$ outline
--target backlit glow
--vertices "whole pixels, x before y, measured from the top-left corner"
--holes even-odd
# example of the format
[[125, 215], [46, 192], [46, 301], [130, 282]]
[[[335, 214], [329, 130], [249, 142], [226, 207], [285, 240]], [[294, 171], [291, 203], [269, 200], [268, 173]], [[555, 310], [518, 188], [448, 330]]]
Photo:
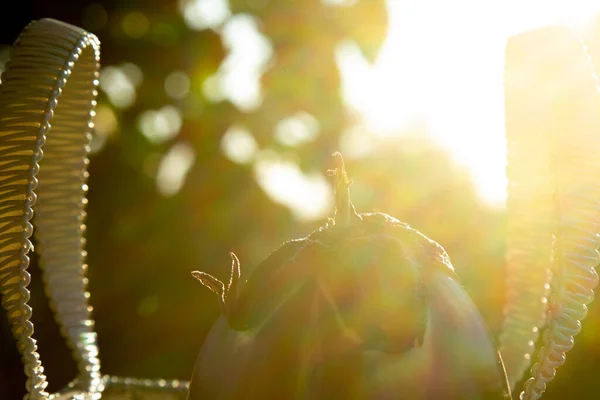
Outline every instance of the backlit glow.
[[162, 143], [176, 137], [182, 127], [182, 115], [178, 108], [171, 105], [167, 105], [158, 110], [148, 110], [143, 112], [138, 119], [138, 126], [143, 135], [147, 137], [152, 143]]
[[195, 159], [195, 151], [189, 144], [180, 142], [175, 144], [162, 158], [159, 164], [156, 179], [157, 188], [160, 193], [165, 196], [172, 196], [179, 192], [185, 181], [185, 177], [194, 163]]
[[333, 202], [331, 188], [324, 175], [317, 173], [309, 175], [302, 172], [298, 166], [293, 162], [279, 159], [275, 154], [268, 151], [263, 151], [255, 163], [254, 170], [257, 181], [261, 187], [273, 200], [290, 208], [298, 220], [310, 220], [321, 219], [330, 213]]
[[600, 9], [600, 1], [534, 0], [479, 1], [475, 0], [448, 1], [440, 0], [403, 1], [388, 0], [390, 23], [389, 35], [375, 64], [370, 66], [351, 43], [342, 43], [338, 49], [337, 58], [341, 67], [346, 102], [362, 114], [369, 129], [379, 135], [391, 135], [400, 133], [416, 121], [425, 121], [432, 135], [454, 155], [455, 159], [470, 170], [483, 198], [493, 204], [502, 205], [506, 196], [506, 163], [503, 84], [504, 47], [509, 36], [527, 30], [549, 25], [570, 24], [577, 30]]
[[222, 93], [240, 110], [248, 112], [255, 110], [260, 106], [262, 99], [260, 84], [260, 77], [272, 54], [271, 44], [266, 37], [259, 32], [258, 24], [255, 18], [249, 15], [239, 14], [229, 19], [222, 31], [223, 39], [225, 45], [229, 51], [218, 72]]
[[305, 112], [299, 112], [294, 115], [283, 119], [276, 124], [274, 135], [276, 140], [280, 143], [287, 146], [296, 146], [314, 139], [317, 137], [319, 130], [319, 123], [313, 116]]
[[246, 164], [252, 161], [258, 149], [258, 144], [250, 132], [243, 127], [234, 125], [232, 126], [226, 131], [221, 140], [221, 149], [227, 158], [236, 163], [241, 164]]
[[115, 66], [109, 66], [101, 70], [100, 77], [100, 87], [106, 94], [113, 105], [119, 108], [127, 108], [133, 105], [136, 99], [136, 87], [139, 82], [127, 72], [131, 72], [131, 68], [126, 67], [125, 69]]
[[210, 28], [214, 29], [220, 26], [230, 15], [229, 5], [227, 0], [180, 0], [179, 5], [180, 10], [188, 27], [195, 30], [201, 30]]

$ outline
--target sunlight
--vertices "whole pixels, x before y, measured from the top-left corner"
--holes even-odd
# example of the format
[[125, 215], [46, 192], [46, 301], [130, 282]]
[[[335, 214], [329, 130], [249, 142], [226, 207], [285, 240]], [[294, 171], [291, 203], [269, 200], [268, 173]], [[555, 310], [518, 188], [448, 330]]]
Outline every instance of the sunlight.
[[177, 194], [184, 184], [187, 174], [194, 163], [196, 154], [192, 146], [186, 143], [180, 142], [172, 146], [170, 150], [163, 156], [158, 167], [156, 179], [157, 190], [164, 196], [167, 197]]
[[172, 105], [167, 105], [158, 110], [147, 110], [141, 113], [138, 119], [138, 127], [144, 136], [153, 143], [163, 143], [177, 137], [183, 123], [181, 113], [178, 108]]
[[324, 175], [317, 173], [309, 175], [304, 174], [295, 163], [281, 159], [272, 151], [262, 151], [254, 166], [254, 170], [257, 182], [266, 193], [275, 201], [288, 207], [299, 220], [308, 221], [322, 219], [330, 213], [333, 202], [330, 185]]
[[114, 66], [108, 66], [101, 70], [100, 77], [100, 87], [106, 94], [112, 104], [116, 107], [125, 109], [130, 107], [136, 102], [136, 82], [128, 74], [126, 69]]
[[221, 149], [225, 156], [232, 161], [239, 164], [247, 164], [253, 161], [258, 149], [258, 144], [251, 133], [245, 128], [242, 126], [234, 125], [229, 127], [221, 139]]
[[425, 121], [433, 136], [452, 153], [456, 160], [470, 170], [482, 197], [491, 204], [500, 206], [504, 204], [506, 196], [503, 77], [504, 47], [509, 36], [527, 30], [547, 25], [570, 24], [576, 29], [582, 27], [600, 8], [599, 1], [571, 1], [519, 0], [484, 2], [473, 0], [452, 1], [426, 0], [415, 2], [388, 0], [390, 23], [389, 35], [374, 66], [370, 66], [351, 43], [344, 43], [339, 47], [337, 57], [342, 73], [346, 103], [361, 113], [368, 128], [381, 136], [398, 134], [417, 121]]
[[179, 0], [179, 8], [184, 18], [186, 23], [191, 29], [200, 30], [208, 28], [215, 29], [225, 21], [229, 17], [230, 13], [228, 1], [222, 0]]
[[220, 89], [225, 96], [239, 109], [246, 112], [254, 111], [261, 105], [262, 99], [260, 84], [260, 77], [272, 53], [271, 45], [267, 38], [259, 31], [259, 24], [255, 17], [244, 14], [238, 14], [227, 21], [222, 31], [223, 42], [228, 51], [227, 56], [218, 70]]
[[319, 122], [311, 115], [304, 112], [299, 112], [294, 115], [283, 119], [276, 124], [274, 132], [274, 136], [277, 141], [283, 145], [293, 147], [310, 141], [316, 138], [319, 132]]

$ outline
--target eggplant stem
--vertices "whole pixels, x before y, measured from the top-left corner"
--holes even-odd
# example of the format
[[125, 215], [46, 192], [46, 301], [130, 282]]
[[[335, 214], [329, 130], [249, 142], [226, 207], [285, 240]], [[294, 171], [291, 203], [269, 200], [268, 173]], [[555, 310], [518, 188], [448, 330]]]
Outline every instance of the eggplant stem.
[[334, 176], [334, 190], [335, 202], [334, 223], [343, 227], [350, 225], [353, 217], [357, 215], [356, 211], [349, 198], [349, 189], [352, 183], [347, 174], [343, 157], [340, 152], [336, 152], [331, 155], [334, 156], [335, 168], [327, 171], [329, 176]]

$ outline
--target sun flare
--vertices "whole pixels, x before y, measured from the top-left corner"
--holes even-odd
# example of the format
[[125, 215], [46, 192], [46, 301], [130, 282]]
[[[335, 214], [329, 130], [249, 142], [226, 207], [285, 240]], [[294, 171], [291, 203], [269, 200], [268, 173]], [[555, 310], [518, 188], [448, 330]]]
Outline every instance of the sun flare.
[[456, 1], [426, 0], [415, 2], [388, 0], [390, 31], [377, 60], [373, 66], [368, 65], [351, 44], [341, 45], [338, 56], [345, 84], [345, 96], [349, 104], [361, 113], [367, 126], [377, 135], [392, 135], [401, 132], [415, 122], [425, 122], [430, 134], [451, 152], [456, 160], [470, 170], [482, 198], [492, 205], [503, 206], [506, 196], [506, 148], [504, 136], [504, 107], [503, 78], [504, 48], [509, 35], [547, 25], [568, 24], [576, 30], [585, 28], [588, 21], [600, 11], [600, 1], [561, 1], [519, 0], [484, 2], [473, 0]]

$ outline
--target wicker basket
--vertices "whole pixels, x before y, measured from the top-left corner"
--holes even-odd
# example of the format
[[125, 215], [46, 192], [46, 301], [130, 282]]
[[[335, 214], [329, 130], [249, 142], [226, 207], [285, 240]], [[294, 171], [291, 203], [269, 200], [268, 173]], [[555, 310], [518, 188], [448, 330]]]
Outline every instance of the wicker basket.
[[[86, 289], [84, 238], [87, 170], [90, 134], [96, 101], [99, 75], [100, 45], [96, 36], [79, 28], [51, 19], [41, 19], [27, 25], [14, 44], [10, 61], [2, 77], [0, 93], [0, 242], [2, 249], [0, 260], [0, 292], [22, 359], [27, 380], [27, 399], [52, 398], [56, 399], [141, 398], [187, 398], [188, 382], [110, 377], [101, 375], [96, 336]], [[30, 320], [32, 309], [28, 305], [30, 276], [27, 271], [33, 226], [29, 222], [36, 212], [35, 231], [46, 288], [57, 321], [78, 366], [78, 375], [62, 392], [51, 395], [45, 391], [47, 384], [33, 334], [33, 325]]]

